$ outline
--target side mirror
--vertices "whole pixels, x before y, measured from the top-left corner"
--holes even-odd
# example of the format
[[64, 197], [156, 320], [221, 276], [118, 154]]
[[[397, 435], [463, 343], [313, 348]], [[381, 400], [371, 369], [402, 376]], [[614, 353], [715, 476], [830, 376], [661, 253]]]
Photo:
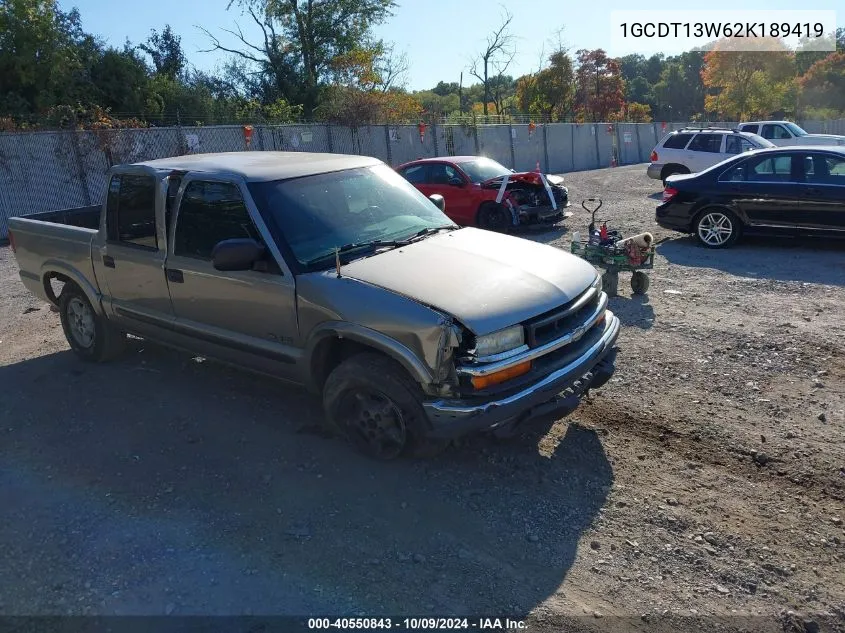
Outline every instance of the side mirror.
[[465, 183], [463, 179], [458, 177], [452, 177], [454, 178], [450, 178], [448, 183], [450, 186], [463, 187]]
[[257, 261], [261, 260], [265, 253], [265, 247], [252, 239], [240, 238], [221, 241], [215, 246], [212, 252], [212, 262], [215, 269], [222, 271], [238, 271], [251, 270]]
[[434, 194], [428, 197], [438, 208], [441, 212], [445, 212], [445, 199], [442, 195], [438, 194]]

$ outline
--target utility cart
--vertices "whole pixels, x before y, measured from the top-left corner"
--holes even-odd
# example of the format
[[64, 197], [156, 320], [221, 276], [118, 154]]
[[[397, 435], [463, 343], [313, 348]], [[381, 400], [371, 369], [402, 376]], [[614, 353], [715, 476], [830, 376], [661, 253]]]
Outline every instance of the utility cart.
[[643, 295], [647, 293], [650, 283], [649, 277], [645, 270], [653, 269], [655, 250], [653, 238], [648, 232], [624, 239], [619, 231], [608, 229], [606, 220], [599, 220], [601, 226], [596, 226], [596, 214], [603, 204], [602, 199], [590, 198], [582, 201], [582, 206], [591, 216], [587, 240], [582, 241], [579, 233], [574, 233], [571, 246], [571, 252], [591, 263], [598, 268], [604, 270], [602, 281], [604, 291], [610, 296], [617, 296], [618, 290], [619, 272], [628, 271], [632, 273], [630, 282], [633, 293], [637, 295]]

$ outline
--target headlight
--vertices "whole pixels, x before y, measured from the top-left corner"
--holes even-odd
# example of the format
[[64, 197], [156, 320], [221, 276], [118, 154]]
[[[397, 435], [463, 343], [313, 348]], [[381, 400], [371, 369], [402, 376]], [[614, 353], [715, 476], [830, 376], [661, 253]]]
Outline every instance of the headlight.
[[591, 287], [595, 289], [596, 289], [597, 293], [601, 293], [603, 288], [602, 276], [601, 274], [597, 274], [596, 280], [592, 283]]
[[477, 357], [485, 357], [512, 350], [524, 345], [524, 328], [520, 325], [515, 325], [487, 335], [477, 337], [475, 351]]

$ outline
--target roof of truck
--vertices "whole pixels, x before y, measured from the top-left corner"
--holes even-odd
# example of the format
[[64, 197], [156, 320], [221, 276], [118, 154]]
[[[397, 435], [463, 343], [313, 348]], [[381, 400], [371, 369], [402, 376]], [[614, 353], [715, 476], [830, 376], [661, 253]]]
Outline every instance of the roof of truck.
[[279, 180], [381, 164], [380, 160], [365, 156], [323, 153], [260, 151], [243, 151], [186, 155], [140, 162], [136, 164], [163, 170], [188, 171], [215, 174], [235, 174], [249, 181], [258, 181]]

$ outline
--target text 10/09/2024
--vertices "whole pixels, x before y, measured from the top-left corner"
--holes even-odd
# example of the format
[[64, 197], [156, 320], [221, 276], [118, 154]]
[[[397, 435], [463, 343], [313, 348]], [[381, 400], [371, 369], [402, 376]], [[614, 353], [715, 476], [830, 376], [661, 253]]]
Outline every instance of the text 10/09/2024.
[[437, 618], [433, 617], [415, 618], [388, 618], [310, 618], [307, 623], [308, 630], [329, 630], [333, 629], [364, 630], [467, 630], [503, 631], [521, 630], [526, 628], [525, 621], [506, 618]]

